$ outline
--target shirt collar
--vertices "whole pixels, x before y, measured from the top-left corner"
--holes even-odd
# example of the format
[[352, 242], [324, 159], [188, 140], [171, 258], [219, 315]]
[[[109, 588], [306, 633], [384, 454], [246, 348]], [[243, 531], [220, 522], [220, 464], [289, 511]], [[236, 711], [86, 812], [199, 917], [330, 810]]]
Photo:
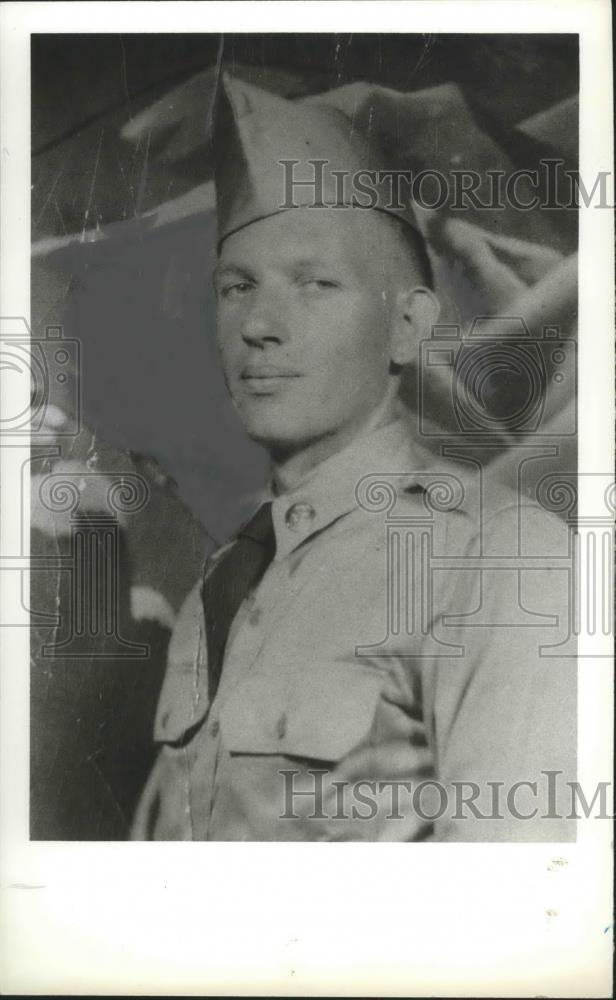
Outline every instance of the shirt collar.
[[412, 471], [417, 472], [421, 466], [413, 459], [410, 425], [403, 419], [396, 419], [391, 423], [358, 436], [345, 448], [319, 464], [302, 484], [291, 492], [276, 496], [270, 492], [269, 497], [272, 501], [272, 516], [276, 540], [276, 559], [282, 559], [312, 535], [326, 527], [345, 514], [358, 507], [356, 489], [360, 480], [371, 473], [409, 473], [403, 485], [410, 485], [417, 481]]

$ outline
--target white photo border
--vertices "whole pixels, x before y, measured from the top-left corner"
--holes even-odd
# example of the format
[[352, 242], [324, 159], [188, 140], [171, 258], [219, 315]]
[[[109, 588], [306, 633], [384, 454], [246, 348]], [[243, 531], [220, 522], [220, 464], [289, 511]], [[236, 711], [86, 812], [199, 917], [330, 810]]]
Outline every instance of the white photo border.
[[[592, 819], [581, 821], [577, 844], [446, 844], [404, 845], [320, 844], [30, 843], [28, 838], [29, 636], [27, 628], [1, 628], [1, 790], [2, 892], [0, 915], [4, 948], [0, 968], [0, 986], [5, 993], [172, 995], [593, 996], [611, 996], [611, 823]], [[607, 170], [613, 180], [611, 19], [609, 3], [597, 0], [417, 0], [391, 2], [306, 2], [83, 3], [5, 3], [0, 10], [2, 237], [0, 301], [2, 316], [30, 316], [30, 33], [187, 32], [242, 32], [577, 33], [580, 39], [580, 171], [583, 178]], [[580, 208], [579, 379], [579, 471], [604, 473], [613, 470], [614, 231], [612, 211]], [[582, 787], [611, 779], [612, 665], [608, 658], [580, 661], [579, 777]], [[11, 449], [2, 442], [2, 553], [12, 551], [7, 527], [27, 503], [12, 481]], [[8, 602], [18, 574], [1, 572], [0, 607]], [[6, 413], [19, 404], [7, 384]], [[580, 510], [592, 509], [593, 497], [582, 495]]]

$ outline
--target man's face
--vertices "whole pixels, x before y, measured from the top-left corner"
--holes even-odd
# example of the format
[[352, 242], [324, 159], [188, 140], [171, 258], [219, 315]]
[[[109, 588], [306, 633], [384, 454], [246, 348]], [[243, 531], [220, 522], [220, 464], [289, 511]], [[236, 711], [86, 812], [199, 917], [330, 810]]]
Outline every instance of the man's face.
[[392, 390], [389, 353], [393, 308], [385, 246], [392, 244], [372, 212], [356, 210], [303, 210], [288, 211], [254, 223], [224, 240], [215, 277], [218, 302], [218, 336], [225, 376], [234, 402], [249, 435], [273, 451], [291, 454], [327, 437], [348, 439]]

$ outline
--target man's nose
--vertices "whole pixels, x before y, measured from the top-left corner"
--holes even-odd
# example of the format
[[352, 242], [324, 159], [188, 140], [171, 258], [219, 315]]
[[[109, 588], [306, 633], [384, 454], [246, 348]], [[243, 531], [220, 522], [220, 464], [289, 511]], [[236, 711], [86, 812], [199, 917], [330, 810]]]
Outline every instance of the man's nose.
[[285, 326], [281, 315], [281, 311], [273, 301], [265, 301], [259, 297], [251, 303], [244, 316], [241, 330], [243, 339], [251, 345], [262, 345], [267, 342], [282, 343], [286, 338]]

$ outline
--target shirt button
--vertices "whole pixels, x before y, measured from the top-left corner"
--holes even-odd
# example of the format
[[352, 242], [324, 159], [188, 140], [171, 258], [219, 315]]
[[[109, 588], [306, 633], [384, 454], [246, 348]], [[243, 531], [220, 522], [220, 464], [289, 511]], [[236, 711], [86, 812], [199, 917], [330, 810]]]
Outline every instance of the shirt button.
[[315, 510], [309, 503], [300, 501], [292, 505], [287, 511], [285, 517], [285, 521], [289, 530], [296, 532], [303, 532], [309, 529], [315, 517]]
[[220, 729], [220, 724], [218, 720], [212, 722], [210, 729], [210, 733], [213, 738], [215, 738], [218, 736]]

